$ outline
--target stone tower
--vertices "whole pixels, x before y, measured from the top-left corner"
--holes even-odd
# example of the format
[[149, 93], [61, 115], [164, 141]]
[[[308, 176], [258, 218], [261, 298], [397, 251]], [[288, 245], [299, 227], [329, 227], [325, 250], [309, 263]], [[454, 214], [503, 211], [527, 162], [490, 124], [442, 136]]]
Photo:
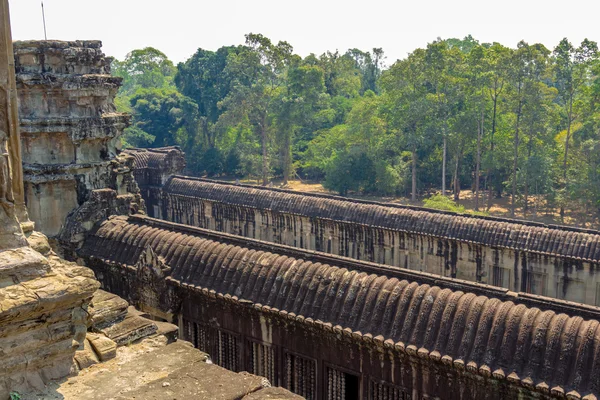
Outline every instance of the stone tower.
[[24, 41], [14, 43], [16, 78], [18, 92], [26, 202], [30, 215], [38, 230], [61, 241], [63, 245], [76, 247], [85, 232], [94, 223], [111, 214], [125, 214], [143, 208], [137, 186], [129, 169], [133, 160], [130, 156], [117, 156], [120, 146], [120, 136], [130, 122], [130, 116], [116, 111], [114, 100], [122, 79], [110, 75], [110, 59], [103, 54], [100, 41]]

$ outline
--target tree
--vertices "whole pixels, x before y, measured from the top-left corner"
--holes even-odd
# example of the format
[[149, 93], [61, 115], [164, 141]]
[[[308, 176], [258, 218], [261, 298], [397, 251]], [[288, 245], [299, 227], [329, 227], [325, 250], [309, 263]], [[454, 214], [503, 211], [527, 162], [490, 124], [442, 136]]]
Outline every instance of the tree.
[[147, 48], [134, 50], [127, 54], [125, 58], [122, 62], [117, 60], [113, 61], [113, 74], [123, 78], [123, 84], [120, 90], [123, 94], [130, 96], [139, 88], [149, 89], [154, 88], [163, 88], [172, 87], [173, 80], [176, 70], [172, 62], [168, 59], [166, 55], [159, 50], [152, 47], [145, 47]]
[[[559, 93], [561, 102], [565, 108], [566, 114], [566, 133], [562, 171], [562, 175], [564, 190], [568, 192], [567, 167], [572, 125], [576, 117], [573, 112], [573, 108], [576, 98], [580, 93], [580, 89], [585, 82], [591, 61], [597, 58], [598, 50], [596, 43], [585, 39], [578, 48], [574, 48], [567, 38], [564, 38], [554, 50], [555, 64], [555, 75], [556, 83]], [[562, 219], [564, 219], [564, 205], [561, 204], [560, 213]]]
[[284, 87], [279, 93], [275, 108], [276, 115], [277, 137], [280, 149], [283, 174], [283, 182], [286, 186], [291, 175], [292, 160], [292, 141], [295, 133], [315, 117], [315, 114], [323, 108], [323, 97], [325, 93], [324, 72], [320, 67], [313, 65], [306, 65], [297, 59], [288, 69]]
[[[467, 79], [464, 81], [470, 86], [471, 90], [469, 94], [477, 105], [475, 107], [479, 109], [480, 118], [478, 118], [477, 126], [475, 180], [475, 211], [479, 211], [481, 163], [482, 141], [484, 134], [485, 124], [484, 126], [486, 102], [485, 91], [486, 87], [489, 83], [489, 77], [485, 57], [485, 48], [478, 44], [470, 47], [466, 60], [467, 64]], [[468, 92], [467, 87], [463, 91]]]
[[425, 83], [425, 50], [418, 49], [409, 55], [407, 59], [396, 62], [382, 77], [381, 82], [385, 92], [384, 114], [388, 124], [402, 143], [411, 152], [411, 200], [416, 202], [417, 190], [418, 149], [425, 140], [427, 115], [428, 111], [427, 93]]
[[216, 147], [217, 143], [216, 131], [214, 126], [223, 111], [219, 106], [219, 102], [223, 101], [230, 92], [235, 81], [244, 82], [244, 77], [235, 77], [230, 74], [227, 65], [229, 57], [238, 55], [245, 50], [244, 46], [224, 46], [215, 51], [210, 51], [202, 49], [198, 49], [195, 54], [183, 63], [178, 64], [174, 81], [178, 89], [183, 94], [194, 100], [198, 107], [200, 130], [203, 136], [201, 151], [207, 151]]
[[184, 96], [174, 89], [140, 89], [132, 96], [131, 101], [135, 123], [134, 128], [147, 133], [155, 138], [152, 145], [156, 147], [175, 145], [186, 141], [188, 135], [193, 135], [197, 120], [198, 111], [197, 106], [190, 98]]
[[489, 161], [487, 161], [486, 184], [488, 187], [488, 211], [491, 207], [493, 197], [495, 176], [494, 177], [495, 164], [494, 160], [495, 152], [495, 136], [497, 128], [498, 116], [498, 105], [504, 92], [506, 82], [509, 76], [509, 67], [512, 56], [512, 50], [495, 42], [491, 47], [487, 48], [483, 59], [485, 71], [489, 81], [486, 90], [492, 102], [492, 108], [490, 142]]
[[236, 78], [231, 91], [219, 104], [224, 110], [219, 119], [220, 129], [239, 124], [245, 119], [249, 122], [260, 139], [261, 145], [262, 167], [261, 175], [263, 185], [267, 185], [269, 176], [268, 142], [270, 133], [272, 130], [274, 98], [282, 82], [281, 78], [284, 70], [288, 65], [293, 49], [287, 42], [280, 42], [276, 45], [262, 35], [253, 33], [246, 35], [246, 48], [238, 54], [230, 54], [226, 71]]

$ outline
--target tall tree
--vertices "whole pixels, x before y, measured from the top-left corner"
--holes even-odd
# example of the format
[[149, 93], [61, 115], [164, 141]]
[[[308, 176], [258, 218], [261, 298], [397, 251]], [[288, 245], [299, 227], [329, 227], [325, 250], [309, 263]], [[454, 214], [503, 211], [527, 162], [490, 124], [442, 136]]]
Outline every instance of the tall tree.
[[235, 77], [228, 73], [227, 64], [230, 55], [236, 55], [245, 50], [243, 46], [226, 46], [213, 51], [198, 49], [195, 54], [183, 63], [179, 63], [177, 67], [177, 73], [174, 80], [177, 87], [182, 93], [195, 101], [198, 106], [200, 126], [200, 130], [203, 136], [203, 151], [216, 147], [217, 140], [214, 125], [223, 111], [218, 104], [228, 95], [236, 78], [242, 82], [244, 77]]
[[193, 135], [197, 120], [197, 105], [189, 98], [181, 94], [174, 89], [140, 89], [132, 96], [131, 101], [135, 123], [133, 127], [152, 135], [155, 139], [152, 144], [155, 147], [175, 145], [186, 141], [188, 135]]
[[490, 143], [489, 160], [487, 161], [486, 184], [488, 187], [488, 209], [491, 208], [492, 202], [494, 195], [494, 189], [496, 178], [494, 175], [495, 167], [495, 135], [497, 130], [498, 114], [498, 108], [501, 97], [504, 95], [506, 83], [509, 77], [509, 71], [510, 61], [512, 57], [512, 50], [498, 43], [495, 43], [485, 51], [484, 65], [489, 79], [489, 83], [486, 90], [491, 99], [492, 105]]
[[437, 41], [428, 45], [425, 54], [425, 74], [430, 93], [429, 102], [433, 107], [431, 112], [434, 112], [431, 121], [435, 121], [441, 132], [442, 140], [442, 176], [441, 183], [442, 195], [446, 195], [446, 178], [448, 139], [448, 122], [450, 118], [451, 109], [454, 105], [456, 100], [458, 86], [456, 81], [459, 74], [458, 69], [461, 62], [461, 53], [458, 48], [448, 49], [446, 41]]
[[[567, 171], [570, 141], [572, 125], [576, 117], [573, 112], [574, 103], [576, 98], [579, 94], [582, 86], [585, 82], [590, 62], [597, 57], [598, 50], [597, 43], [585, 39], [577, 49], [565, 37], [554, 50], [556, 83], [563, 104], [566, 112], [566, 132], [562, 172], [563, 185], [565, 194], [568, 190]], [[561, 202], [560, 211], [561, 219], [564, 219], [564, 202]]]
[[323, 106], [322, 98], [325, 93], [324, 72], [320, 67], [313, 65], [306, 65], [298, 59], [288, 68], [285, 86], [280, 92], [277, 101], [278, 106], [275, 107], [277, 136], [280, 148], [284, 185], [287, 185], [292, 171], [292, 141], [296, 131], [309, 122]]
[[114, 60], [113, 65], [113, 72], [115, 75], [123, 78], [123, 83], [120, 92], [129, 95], [133, 94], [137, 89], [142, 88], [146, 89], [171, 87], [176, 70], [173, 64], [164, 53], [159, 50], [152, 47], [146, 47], [146, 48], [134, 50], [127, 54], [123, 61]]
[[282, 83], [283, 72], [287, 67], [292, 54], [292, 47], [286, 42], [273, 43], [263, 35], [253, 33], [246, 35], [246, 42], [247, 48], [237, 54], [230, 55], [226, 70], [233, 76], [237, 77], [232, 89], [225, 99], [218, 104], [225, 110], [218, 119], [222, 129], [230, 125], [236, 125], [247, 119], [260, 139], [262, 163], [261, 175], [263, 185], [268, 185], [270, 165], [268, 155], [269, 136], [272, 129], [274, 101], [273, 100]]
[[382, 85], [386, 93], [386, 101], [385, 112], [390, 128], [394, 130], [403, 144], [411, 152], [411, 199], [414, 203], [417, 199], [418, 151], [425, 138], [425, 123], [427, 119], [427, 93], [425, 81], [425, 58], [426, 54], [424, 50], [418, 49], [409, 55], [407, 59], [396, 62], [382, 77]]

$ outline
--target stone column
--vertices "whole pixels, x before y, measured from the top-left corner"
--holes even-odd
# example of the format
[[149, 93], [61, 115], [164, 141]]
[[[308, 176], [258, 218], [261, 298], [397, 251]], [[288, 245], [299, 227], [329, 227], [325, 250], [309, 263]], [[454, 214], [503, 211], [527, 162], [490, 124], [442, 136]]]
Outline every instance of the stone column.
[[1, 65], [0, 82], [4, 98], [0, 115], [3, 120], [0, 125], [7, 136], [8, 154], [12, 176], [12, 194], [16, 215], [23, 229], [27, 232], [32, 231], [34, 226], [29, 219], [25, 203], [21, 149], [21, 142], [19, 128], [18, 107], [15, 74], [14, 56], [11, 33], [8, 0], [0, 0], [0, 61]]
[[[8, 0], [0, 0], [0, 251], [26, 245], [22, 230], [17, 219], [18, 214], [26, 209], [23, 194], [23, 180], [21, 160], [21, 149], [19, 136], [15, 82], [14, 56], [12, 50], [12, 43], [8, 10]], [[18, 193], [20, 204], [15, 198], [15, 189], [20, 190]], [[20, 175], [15, 175], [15, 170], [20, 171]], [[16, 207], [17, 203], [22, 209]]]

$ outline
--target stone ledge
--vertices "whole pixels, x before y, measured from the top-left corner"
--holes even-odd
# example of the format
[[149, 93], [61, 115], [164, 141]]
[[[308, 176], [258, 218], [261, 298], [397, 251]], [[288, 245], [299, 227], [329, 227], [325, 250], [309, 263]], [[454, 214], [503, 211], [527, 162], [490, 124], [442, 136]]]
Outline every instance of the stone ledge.
[[71, 139], [76, 144], [82, 141], [87, 140], [107, 138], [112, 138], [118, 136], [125, 127], [129, 126], [131, 118], [128, 114], [110, 113], [94, 117], [60, 117], [38, 118], [20, 118], [22, 138], [34, 137], [40, 133], [68, 133]]
[[158, 329], [157, 325], [153, 321], [136, 315], [128, 314], [127, 315], [124, 320], [99, 331], [115, 342], [119, 347], [136, 341], [140, 339], [157, 333]]
[[120, 297], [100, 289], [94, 294], [89, 311], [91, 315], [91, 329], [102, 329], [113, 323], [123, 321], [127, 314], [129, 305], [127, 301]]
[[304, 399], [304, 397], [294, 394], [285, 389], [278, 387], [272, 387], [270, 388], [265, 388], [253, 393], [243, 397], [242, 400], [299, 400]]
[[[17, 283], [44, 276], [50, 272], [50, 265], [47, 259], [40, 254], [29, 247], [19, 247], [21, 248], [0, 251], [0, 289]], [[0, 310], [2, 310], [1, 302], [0, 304]]]
[[21, 399], [76, 400], [104, 400], [108, 399], [121, 400], [143, 399], [147, 400], [180, 399], [247, 400], [298, 400], [302, 398], [281, 388], [272, 388], [265, 378], [244, 372], [236, 373], [207, 362], [208, 356], [193, 347], [189, 342], [179, 341], [165, 346], [164, 337], [145, 340], [135, 345], [119, 348], [117, 357], [105, 363], [96, 364], [84, 370], [77, 376], [48, 385], [43, 393], [23, 395]]
[[66, 307], [70, 308], [75, 307], [91, 297], [100, 286], [99, 282], [91, 278], [83, 276], [76, 276], [70, 277], [54, 271], [46, 276], [5, 287], [0, 289], [0, 323], [9, 323], [13, 324], [20, 321], [24, 321], [30, 318], [35, 318], [41, 314]]
[[101, 98], [108, 95], [99, 92], [102, 89], [117, 89], [121, 86], [122, 78], [106, 74], [92, 74], [78, 75], [30, 72], [28, 73], [21, 73], [17, 75], [17, 82], [18, 90], [30, 90], [34, 88], [39, 87], [44, 90], [55, 89], [59, 89], [63, 91], [73, 91], [83, 89], [94, 89]]

